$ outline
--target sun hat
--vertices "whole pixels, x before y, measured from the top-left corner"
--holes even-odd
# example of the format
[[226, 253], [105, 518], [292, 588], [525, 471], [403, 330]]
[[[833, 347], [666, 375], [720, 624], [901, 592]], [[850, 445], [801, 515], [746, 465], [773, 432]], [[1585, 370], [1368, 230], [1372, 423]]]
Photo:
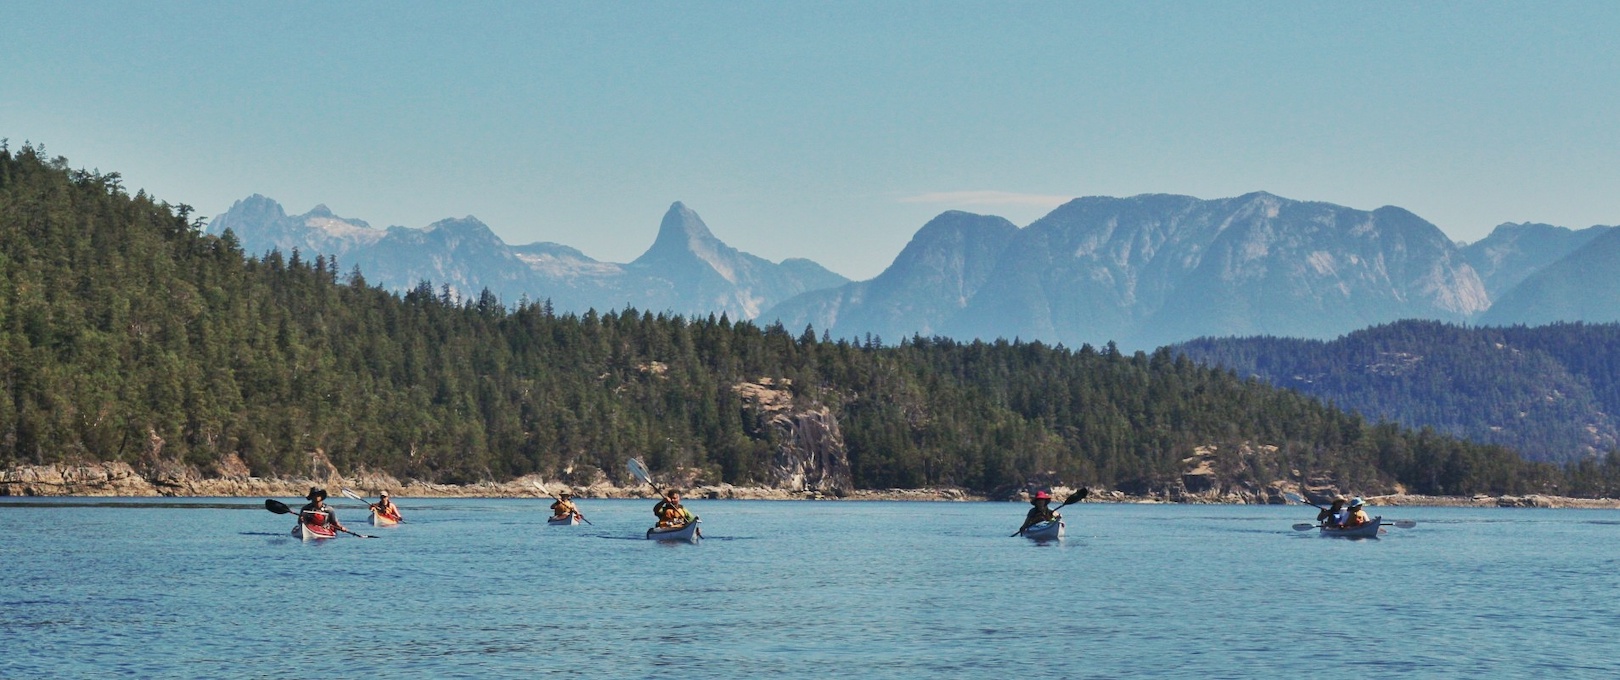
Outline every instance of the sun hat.
[[1365, 504], [1361, 497], [1356, 497], [1351, 501], [1350, 506], [1353, 507], [1359, 507]]
[[311, 487], [305, 498], [312, 501], [316, 500], [316, 497], [324, 498], [329, 497], [325, 489], [315, 487]]
[[390, 495], [388, 491], [385, 490], [381, 491], [379, 495], [382, 497], [387, 497]]
[[1034, 497], [1036, 499], [1045, 499], [1050, 500], [1052, 497], [1048, 491], [1042, 490], [1036, 493]]

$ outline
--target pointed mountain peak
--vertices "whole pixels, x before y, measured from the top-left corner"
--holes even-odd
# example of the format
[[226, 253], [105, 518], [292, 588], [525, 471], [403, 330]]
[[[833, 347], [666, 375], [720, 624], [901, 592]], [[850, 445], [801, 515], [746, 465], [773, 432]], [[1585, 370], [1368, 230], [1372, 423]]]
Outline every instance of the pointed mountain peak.
[[662, 219], [655, 241], [634, 263], [640, 263], [700, 260], [722, 271], [729, 270], [729, 266], [718, 264], [719, 260], [735, 257], [737, 252], [715, 236], [695, 211], [678, 201], [673, 203]]
[[318, 217], [331, 218], [335, 217], [331, 210], [324, 203], [315, 205], [305, 216], [308, 217]]
[[286, 213], [280, 203], [261, 194], [254, 194], [244, 199], [236, 201], [227, 213], [237, 218], [246, 220], [265, 221], [280, 219], [286, 217]]
[[657, 237], [649, 252], [677, 251], [694, 252], [704, 249], [707, 245], [718, 241], [699, 215], [681, 202], [678, 201], [672, 204], [662, 219]]

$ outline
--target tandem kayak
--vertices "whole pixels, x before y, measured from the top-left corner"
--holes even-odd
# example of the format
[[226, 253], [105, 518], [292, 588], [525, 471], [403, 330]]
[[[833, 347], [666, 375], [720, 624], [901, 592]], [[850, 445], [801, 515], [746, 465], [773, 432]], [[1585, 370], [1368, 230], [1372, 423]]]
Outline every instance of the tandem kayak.
[[1324, 525], [1320, 527], [1320, 535], [1325, 536], [1354, 538], [1360, 538], [1377, 537], [1380, 532], [1382, 516], [1372, 518], [1368, 523], [1352, 528], [1335, 528]]
[[556, 517], [548, 518], [547, 523], [552, 526], [573, 526], [579, 524], [579, 520], [576, 516], [570, 515], [563, 517]]
[[1034, 524], [1021, 532], [1024, 537], [1037, 541], [1058, 540], [1064, 537], [1066, 523], [1059, 521], [1050, 521]]
[[660, 527], [649, 528], [646, 534], [646, 539], [662, 541], [682, 541], [698, 543], [702, 536], [697, 519], [679, 527], [658, 528]]
[[304, 541], [335, 538], [337, 535], [337, 531], [330, 527], [323, 525], [315, 525], [301, 522], [291, 532], [294, 537], [299, 537]]
[[371, 513], [371, 517], [370, 521], [373, 526], [393, 526], [399, 524], [400, 520], [396, 518], [385, 515], [373, 508]]

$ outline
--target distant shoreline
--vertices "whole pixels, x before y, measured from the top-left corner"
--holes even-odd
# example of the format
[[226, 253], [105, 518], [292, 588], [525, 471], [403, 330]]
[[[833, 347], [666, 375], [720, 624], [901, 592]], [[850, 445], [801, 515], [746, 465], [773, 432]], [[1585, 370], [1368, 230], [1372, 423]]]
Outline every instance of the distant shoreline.
[[[655, 492], [647, 486], [622, 487], [600, 478], [589, 484], [567, 484], [533, 475], [505, 482], [484, 482], [462, 485], [429, 483], [372, 473], [344, 476], [334, 473], [324, 479], [298, 478], [273, 479], [244, 476], [205, 478], [183, 469], [171, 469], [169, 474], [141, 475], [124, 462], [73, 466], [29, 466], [0, 470], [0, 498], [61, 497], [106, 498], [302, 498], [312, 486], [324, 488], [335, 498], [344, 487], [374, 499], [384, 489], [397, 498], [547, 498], [540, 488], [556, 494], [566, 489], [580, 499], [655, 498]], [[995, 498], [958, 488], [866, 489], [835, 493], [750, 486], [696, 484], [682, 488], [689, 500], [828, 500], [841, 501], [1026, 502], [1024, 493]], [[1368, 495], [1369, 505], [1389, 507], [1510, 507], [1620, 509], [1620, 499], [1594, 499], [1534, 494], [1519, 496], [1433, 496], [1410, 494]], [[1116, 490], [1092, 489], [1085, 503], [1209, 505], [1279, 505], [1280, 493], [1226, 493], [1129, 495]], [[1052, 494], [1060, 499], [1079, 489], [1057, 486]]]

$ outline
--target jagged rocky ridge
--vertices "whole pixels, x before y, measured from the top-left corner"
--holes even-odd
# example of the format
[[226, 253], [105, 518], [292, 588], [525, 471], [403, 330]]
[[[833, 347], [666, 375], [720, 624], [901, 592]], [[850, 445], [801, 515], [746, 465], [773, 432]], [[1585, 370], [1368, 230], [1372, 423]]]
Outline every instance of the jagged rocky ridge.
[[218, 235], [230, 230], [249, 254], [299, 251], [304, 259], [335, 258], [344, 268], [357, 267], [368, 282], [400, 293], [427, 281], [462, 298], [475, 298], [486, 288], [506, 302], [550, 300], [558, 311], [609, 310], [627, 306], [694, 316], [724, 313], [735, 319], [753, 319], [763, 309], [802, 292], [841, 285], [848, 280], [811, 261], [792, 257], [778, 264], [737, 250], [717, 239], [696, 213], [677, 201], [664, 216], [653, 245], [641, 256], [629, 264], [597, 261], [568, 246], [544, 242], [510, 247], [475, 217], [441, 220], [421, 230], [395, 226], [381, 231], [360, 220], [338, 217], [322, 204], [301, 215], [287, 215], [280, 204], [259, 194], [243, 199], [209, 223], [208, 232]]

